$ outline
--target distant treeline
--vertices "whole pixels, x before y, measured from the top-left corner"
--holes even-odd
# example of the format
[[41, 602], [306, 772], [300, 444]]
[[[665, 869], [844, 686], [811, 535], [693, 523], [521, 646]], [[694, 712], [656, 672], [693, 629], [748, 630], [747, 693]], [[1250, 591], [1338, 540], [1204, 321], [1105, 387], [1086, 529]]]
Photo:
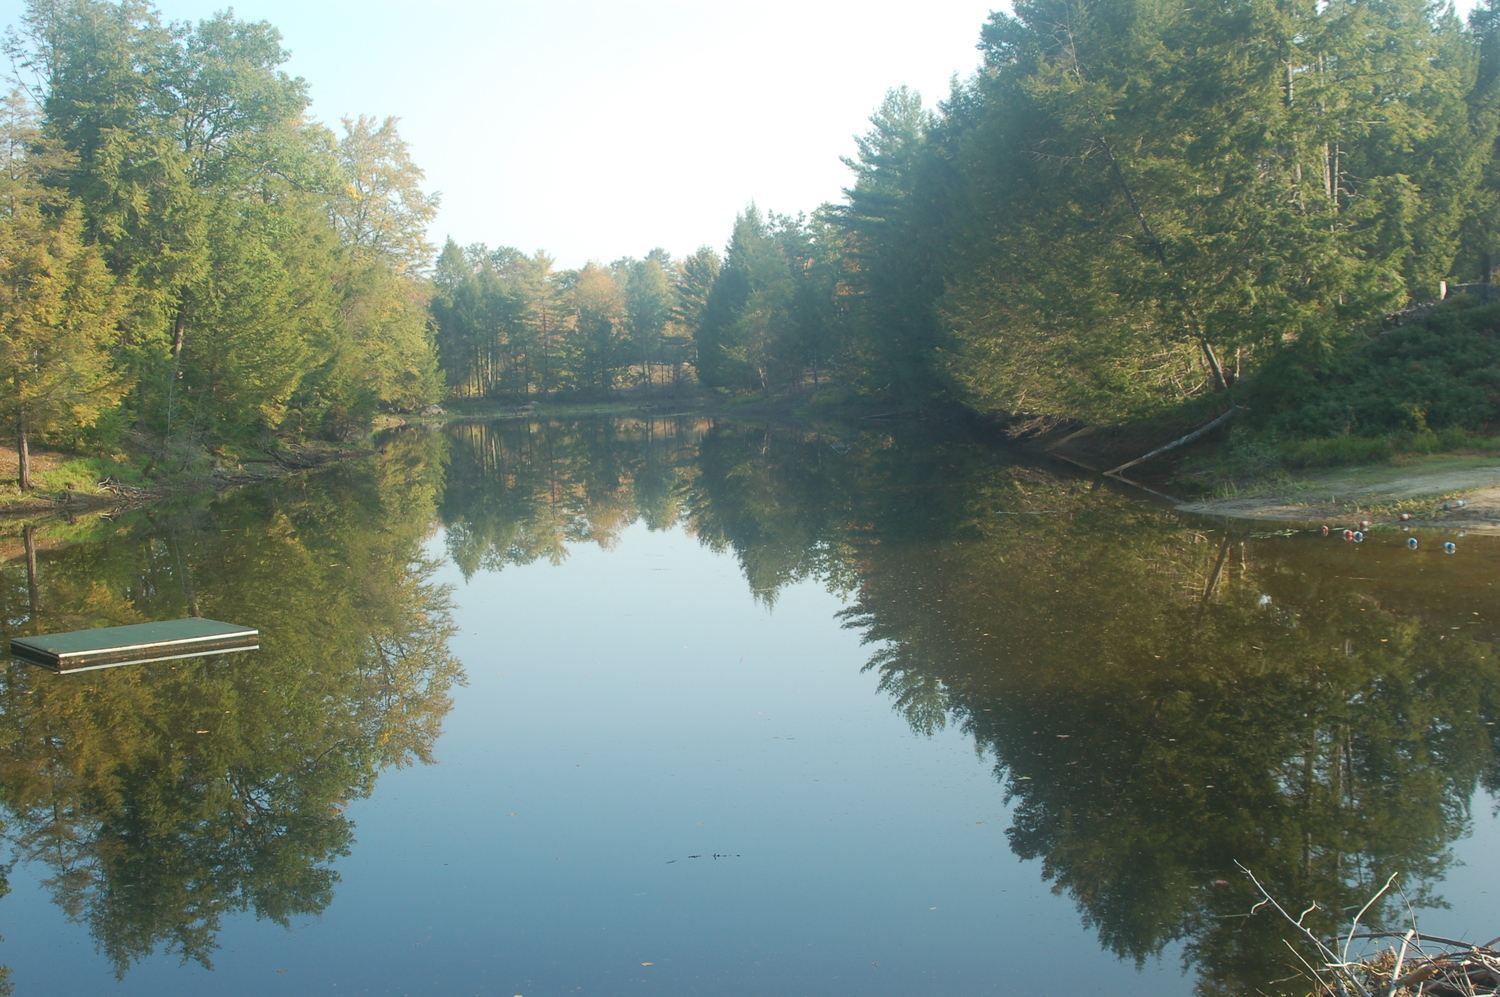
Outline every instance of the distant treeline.
[[606, 267], [591, 262], [579, 270], [554, 270], [552, 257], [540, 251], [528, 256], [508, 246], [493, 250], [481, 244], [462, 249], [450, 239], [436, 262], [431, 309], [449, 390], [460, 396], [508, 397], [523, 401], [534, 393], [546, 398], [558, 391], [606, 394], [633, 373], [637, 382], [681, 385], [685, 367], [696, 360], [692, 334], [700, 324], [707, 297], [720, 273], [720, 256], [706, 246], [684, 261], [673, 261], [665, 249], [654, 249], [642, 259], [623, 258]]
[[0, 114], [0, 381], [0, 418], [17, 433], [25, 488], [27, 439], [37, 435], [85, 449], [114, 449], [125, 436], [173, 461], [172, 451], [278, 434], [343, 436], [364, 429], [378, 408], [418, 408], [440, 398], [442, 386], [425, 305], [431, 252], [423, 233], [436, 207], [391, 120], [346, 119], [338, 134], [307, 118], [307, 83], [280, 70], [287, 57], [275, 28], [222, 13], [196, 24], [162, 22], [150, 5], [136, 0], [31, 0], [11, 46], [21, 83]]
[[[687, 363], [706, 385], [777, 393], [819, 383], [828, 371], [862, 395], [920, 401], [946, 396], [981, 412], [1111, 421], [1143, 416], [1247, 378], [1278, 352], [1296, 351], [1302, 364], [1323, 364], [1331, 347], [1410, 302], [1436, 298], [1443, 280], [1486, 281], [1500, 263], [1500, 172], [1495, 153], [1500, 114], [1500, 3], [1488, 0], [1463, 24], [1447, 7], [1416, 0], [1228, 0], [1194, 5], [1171, 0], [1020, 0], [1013, 15], [994, 13], [981, 34], [982, 67], [931, 111], [907, 89], [890, 92], [859, 145], [845, 199], [806, 218], [767, 217], [753, 207], [737, 219], [722, 265], [713, 280], [708, 249], [675, 268], [663, 254], [551, 277], [509, 253], [452, 252], [449, 299], [437, 313], [450, 385], [463, 392], [544, 393], [564, 384], [604, 388]], [[460, 291], [504, 320], [457, 312]]]

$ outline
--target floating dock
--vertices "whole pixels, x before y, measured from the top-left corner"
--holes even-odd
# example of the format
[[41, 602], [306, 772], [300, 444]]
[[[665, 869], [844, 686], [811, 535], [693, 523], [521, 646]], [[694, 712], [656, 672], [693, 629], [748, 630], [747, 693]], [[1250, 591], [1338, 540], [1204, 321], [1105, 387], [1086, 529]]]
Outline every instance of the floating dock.
[[10, 652], [13, 657], [62, 673], [258, 649], [259, 630], [207, 619], [193, 618], [103, 628], [40, 636], [10, 639]]

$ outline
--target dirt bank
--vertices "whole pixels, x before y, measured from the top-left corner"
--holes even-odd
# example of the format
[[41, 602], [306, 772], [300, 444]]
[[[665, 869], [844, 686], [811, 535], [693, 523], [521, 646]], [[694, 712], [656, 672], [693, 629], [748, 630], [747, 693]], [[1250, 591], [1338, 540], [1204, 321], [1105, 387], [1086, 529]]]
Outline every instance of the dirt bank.
[[1413, 525], [1433, 525], [1500, 534], [1500, 457], [1491, 454], [1475, 456], [1443, 456], [1418, 459], [1400, 466], [1384, 465], [1304, 474], [1264, 484], [1231, 497], [1178, 504], [1179, 511], [1238, 518], [1282, 521], [1342, 523], [1358, 515], [1375, 521], [1394, 520], [1403, 512], [1411, 514]]

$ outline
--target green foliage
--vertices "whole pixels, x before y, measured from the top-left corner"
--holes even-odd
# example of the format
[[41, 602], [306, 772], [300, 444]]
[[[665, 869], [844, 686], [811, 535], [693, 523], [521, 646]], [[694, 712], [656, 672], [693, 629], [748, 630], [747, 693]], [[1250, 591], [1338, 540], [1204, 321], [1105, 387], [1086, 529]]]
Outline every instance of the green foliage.
[[696, 335], [699, 378], [713, 387], [747, 388], [760, 391], [798, 389], [809, 374], [816, 385], [822, 370], [838, 361], [842, 351], [838, 281], [842, 267], [839, 234], [826, 218], [772, 216], [767, 220], [753, 204], [737, 218], [723, 265], [704, 303]]
[[648, 385], [653, 384], [652, 370], [662, 351], [663, 339], [677, 303], [669, 269], [672, 262], [664, 250], [656, 249], [643, 260], [622, 260], [613, 267], [623, 287], [632, 359], [639, 361], [642, 377]]
[[0, 384], [0, 419], [14, 429], [21, 458], [18, 481], [23, 490], [32, 486], [27, 455], [29, 435], [74, 432], [93, 425], [119, 402], [130, 383], [116, 367], [113, 355], [121, 299], [119, 282], [109, 273], [98, 250], [83, 243], [83, 223], [76, 206], [43, 184], [47, 176], [67, 167], [68, 159], [53, 144], [42, 140], [17, 96], [7, 101], [5, 122], [0, 127]]
[[1402, 431], [1418, 435], [1451, 430], [1480, 432], [1500, 430], [1500, 305], [1472, 306], [1459, 301], [1439, 308], [1421, 322], [1348, 341], [1332, 351], [1289, 349], [1269, 363], [1246, 391], [1252, 424], [1287, 437], [1370, 436]]
[[436, 326], [441, 363], [451, 391], [470, 396], [505, 394], [524, 400], [534, 377], [539, 380], [544, 395], [557, 386], [557, 335], [563, 309], [553, 279], [551, 258], [541, 252], [530, 258], [507, 246], [492, 251], [480, 244], [463, 251], [450, 239], [437, 262], [431, 311]]
[[904, 87], [889, 92], [871, 121], [871, 132], [857, 139], [858, 159], [845, 161], [856, 178], [836, 216], [846, 238], [846, 293], [851, 297], [852, 355], [861, 389], [876, 396], [919, 400], [938, 392], [937, 349], [943, 340], [936, 302], [942, 291], [941, 261], [947, 256], [950, 237], [946, 206], [951, 203], [955, 178], [946, 146], [955, 129], [940, 126], [936, 116], [922, 107], [920, 96]]
[[625, 301], [617, 280], [609, 270], [591, 262], [565, 279], [564, 288], [574, 331], [572, 364], [579, 386], [592, 393], [608, 396], [614, 387], [625, 344]]
[[521, 403], [535, 393], [546, 399], [561, 391], [602, 398], [622, 384], [643, 384], [648, 391], [669, 378], [674, 389], [683, 386], [695, 355], [693, 333], [700, 326], [709, 292], [719, 272], [718, 256], [706, 246], [681, 263], [670, 259], [665, 250], [654, 249], [643, 259], [624, 258], [605, 268], [593, 262], [576, 271], [553, 271], [553, 259], [541, 250], [529, 257], [508, 246], [492, 250], [481, 243], [462, 249], [450, 240], [440, 256], [434, 273], [431, 309], [444, 373], [452, 393], [468, 397], [505, 397]]
[[211, 216], [217, 238], [210, 244], [208, 276], [185, 296], [193, 318], [183, 344], [180, 374], [171, 394], [166, 424], [170, 430], [215, 420], [215, 436], [221, 439], [279, 429], [286, 420], [299, 387], [317, 361], [317, 354], [334, 340], [337, 302], [332, 284], [334, 247], [325, 229], [307, 223], [315, 208], [294, 194], [268, 204], [219, 203]]
[[932, 112], [904, 87], [889, 93], [859, 141], [846, 201], [813, 224], [764, 217], [753, 207], [738, 218], [697, 333], [699, 376], [710, 386], [784, 392], [822, 365], [836, 367], [866, 396], [921, 402], [945, 393], [982, 413], [1111, 423], [1145, 418], [1248, 376], [1287, 347], [1318, 350], [1339, 342], [1409, 301], [1433, 298], [1442, 280], [1490, 250], [1491, 166], [1500, 119], [1500, 66], [1492, 13], [1478, 12], [1467, 30], [1450, 13], [1412, 1], [1381, 5], [1263, 1], [1204, 7], [1157, 0], [1105, 4], [1038, 0], [992, 16], [981, 36], [986, 65]]
[[437, 194], [424, 194], [420, 187], [424, 172], [410, 159], [408, 147], [396, 130], [397, 119], [388, 117], [377, 126], [372, 117], [364, 116], [343, 119], [344, 134], [339, 138], [336, 153], [341, 186], [330, 200], [330, 212], [341, 243], [355, 255], [368, 255], [385, 261], [396, 273], [416, 273], [425, 268], [433, 253], [425, 238], [426, 227], [436, 213], [439, 201]]
[[[194, 24], [163, 25], [152, 6], [130, 0], [31, 0], [12, 55], [33, 76], [44, 146], [63, 151], [39, 178], [53, 193], [58, 218], [76, 212], [79, 241], [101, 260], [121, 293], [105, 339], [82, 337], [105, 350], [131, 394], [103, 399], [91, 415], [78, 406], [76, 424], [132, 425], [197, 445], [282, 433], [347, 435], [362, 430], [378, 409], [410, 410], [435, 401], [441, 392], [421, 277], [431, 252], [424, 235], [437, 199], [420, 191], [421, 171], [412, 163], [393, 119], [351, 118], [340, 138], [306, 119], [307, 84], [280, 69], [287, 57], [275, 27], [222, 13]], [[70, 336], [65, 322], [57, 321], [49, 335], [60, 342]], [[54, 439], [82, 439], [63, 428]]]

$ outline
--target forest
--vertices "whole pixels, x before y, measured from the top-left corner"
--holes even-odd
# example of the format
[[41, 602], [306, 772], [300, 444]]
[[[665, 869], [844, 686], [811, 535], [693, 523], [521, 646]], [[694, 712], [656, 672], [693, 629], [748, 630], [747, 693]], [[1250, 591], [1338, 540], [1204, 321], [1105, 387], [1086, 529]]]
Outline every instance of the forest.
[[424, 230], [437, 208], [392, 119], [352, 118], [333, 130], [307, 118], [307, 83], [280, 70], [287, 56], [275, 27], [222, 13], [194, 25], [163, 22], [150, 5], [134, 0], [33, 0], [10, 44], [20, 80], [0, 115], [0, 317], [0, 416], [15, 430], [21, 488], [29, 487], [29, 445], [33, 438], [82, 453], [134, 449], [164, 468], [210, 446], [308, 434], [340, 438], [365, 430], [377, 410], [418, 408], [439, 398], [442, 388], [426, 309], [430, 255]]
[[[735, 221], [722, 259], [708, 246], [679, 262], [661, 252], [554, 275], [545, 257], [449, 245], [439, 264], [433, 308], [446, 382], [457, 395], [547, 396], [561, 387], [603, 393], [620, 386], [682, 384], [685, 365], [702, 385], [734, 393], [826, 398], [918, 406], [938, 402], [1011, 423], [1113, 425], [1157, 418], [1174, 409], [1234, 408], [1241, 384], [1261, 417], [1304, 433], [1493, 427], [1500, 419], [1491, 388], [1500, 366], [1490, 309], [1438, 319], [1472, 334], [1463, 350], [1389, 340], [1373, 358], [1362, 351], [1388, 318], [1462, 291], [1487, 291], [1500, 257], [1500, 170], [1495, 155], [1500, 116], [1500, 5], [1481, 4], [1464, 23], [1449, 7], [1412, 0], [1238, 0], [1198, 6], [1163, 0], [1030, 0], [991, 17], [979, 36], [984, 65], [930, 109], [910, 90], [891, 90], [858, 143], [844, 199], [805, 216], [768, 215], [752, 203]], [[1365, 384], [1335, 384], [1349, 366], [1373, 368]], [[1454, 294], [1450, 312], [1489, 298]], [[1329, 411], [1300, 411], [1327, 394]]]
[[360, 115], [332, 128], [309, 118], [308, 81], [287, 75], [279, 31], [225, 12], [195, 24], [166, 21], [143, 0], [31, 0], [9, 43], [17, 80], [0, 120], [0, 419], [11, 428], [24, 490], [32, 441], [79, 454], [135, 454], [140, 471], [163, 475], [215, 454], [303, 439], [357, 439], [381, 416], [416, 413], [446, 398], [510, 403], [696, 391], [880, 407], [940, 404], [1010, 423], [1112, 425], [1239, 405], [1295, 434], [1500, 425], [1498, 316], [1483, 306], [1443, 319], [1468, 333], [1463, 356], [1426, 340], [1367, 356], [1372, 333], [1390, 316], [1490, 282], [1500, 259], [1500, 1], [1486, 0], [1466, 19], [1421, 0], [1230, 0], [1203, 6], [1160, 0], [1023, 0], [981, 26], [982, 66], [931, 108], [908, 89], [891, 90], [857, 143], [843, 200], [794, 217], [746, 206], [724, 246], [559, 269], [545, 251], [426, 241], [437, 205], [393, 120]]

